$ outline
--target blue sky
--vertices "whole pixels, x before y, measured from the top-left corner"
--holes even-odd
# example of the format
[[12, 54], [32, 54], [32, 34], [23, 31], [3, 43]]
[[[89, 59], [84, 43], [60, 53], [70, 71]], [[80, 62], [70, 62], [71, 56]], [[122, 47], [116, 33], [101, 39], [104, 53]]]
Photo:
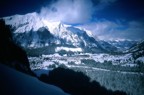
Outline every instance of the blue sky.
[[97, 36], [101, 39], [107, 40], [116, 39], [124, 39], [139, 40], [144, 39], [143, 34], [144, 36], [144, 0], [1, 0], [0, 5], [0, 17], [2, 17], [17, 14], [24, 14], [36, 11], [37, 12], [44, 18], [50, 20], [48, 19], [58, 20], [64, 23], [68, 24], [77, 25], [85, 28], [92, 31], [95, 37], [96, 36]]

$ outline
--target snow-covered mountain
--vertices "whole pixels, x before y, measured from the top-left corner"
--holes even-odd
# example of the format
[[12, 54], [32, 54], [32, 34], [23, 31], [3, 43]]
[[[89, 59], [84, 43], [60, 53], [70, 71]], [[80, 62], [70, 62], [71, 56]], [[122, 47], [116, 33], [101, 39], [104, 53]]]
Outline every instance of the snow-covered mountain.
[[[33, 13], [29, 13], [25, 15], [16, 15], [7, 17], [3, 17], [4, 21], [5, 19], [6, 24], [12, 26], [12, 28], [14, 36], [15, 41], [25, 48], [37, 48], [49, 46], [53, 46], [55, 49], [60, 50], [60, 49], [66, 51], [65, 49], [61, 49], [61, 47], [68, 48], [69, 51], [85, 52], [103, 52], [110, 51], [110, 47], [112, 51], [114, 47], [106, 42], [101, 44], [98, 40], [94, 39], [94, 38], [91, 32], [87, 30], [81, 28], [77, 28], [70, 25], [66, 25], [60, 22], [49, 21], [40, 17], [36, 12]], [[80, 48], [80, 50], [76, 50]], [[106, 48], [109, 47], [108, 49]]]
[[103, 49], [105, 49], [110, 52], [115, 52], [120, 51], [118, 49], [120, 48], [118, 48], [114, 45], [110, 43], [107, 41], [99, 40], [99, 42]]
[[132, 54], [134, 58], [134, 60], [135, 58], [137, 62], [138, 61], [144, 63], [144, 40], [142, 41], [141, 41], [136, 44], [132, 47], [130, 48], [128, 52], [132, 53]]
[[139, 42], [138, 42], [129, 49], [129, 52], [133, 52], [144, 51], [144, 40], [143, 40]]
[[135, 44], [137, 43], [137, 41], [131, 40], [111, 40], [106, 42], [108, 42], [108, 43], [114, 46], [120, 51], [124, 51], [130, 48]]

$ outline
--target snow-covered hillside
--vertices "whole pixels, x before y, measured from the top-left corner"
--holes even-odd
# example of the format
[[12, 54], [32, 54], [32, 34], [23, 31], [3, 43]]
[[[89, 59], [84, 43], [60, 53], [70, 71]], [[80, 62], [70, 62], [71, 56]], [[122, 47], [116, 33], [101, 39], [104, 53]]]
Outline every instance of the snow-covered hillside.
[[129, 49], [128, 52], [131, 52], [133, 56], [137, 63], [138, 62], [144, 64], [144, 40], [139, 42], [138, 43]]
[[120, 51], [124, 51], [130, 48], [135, 44], [137, 43], [137, 41], [129, 40], [111, 40], [106, 42], [108, 42], [108, 43], [114, 46]]
[[[49, 21], [40, 17], [36, 12], [32, 13], [29, 13], [25, 15], [16, 15], [7, 17], [3, 17], [7, 25], [11, 25], [12, 27], [13, 32], [15, 41], [25, 48], [30, 48], [28, 47], [35, 48], [49, 46], [58, 46], [56, 45], [62, 46], [66, 46], [69, 48], [73, 47], [80, 48], [84, 51], [81, 52], [103, 52], [110, 51], [106, 48], [109, 47], [108, 49], [113, 50], [113, 47], [115, 47], [111, 45], [106, 43], [105, 41], [106, 45], [102, 44], [97, 40], [94, 38], [91, 32], [82, 28], [80, 28], [69, 25], [64, 24], [59, 21], [55, 22]], [[110, 49], [111, 47], [112, 49]]]
[[134, 46], [130, 48], [129, 51], [129, 52], [133, 52], [144, 51], [144, 40], [143, 40], [139, 42], [138, 42], [134, 45], [132, 45]]
[[0, 90], [0, 95], [68, 95], [68, 94], [64, 92], [59, 88], [55, 86], [48, 84], [46, 84], [42, 82], [35, 78], [25, 74], [17, 71], [4, 65], [0, 64], [0, 88], [1, 92]]

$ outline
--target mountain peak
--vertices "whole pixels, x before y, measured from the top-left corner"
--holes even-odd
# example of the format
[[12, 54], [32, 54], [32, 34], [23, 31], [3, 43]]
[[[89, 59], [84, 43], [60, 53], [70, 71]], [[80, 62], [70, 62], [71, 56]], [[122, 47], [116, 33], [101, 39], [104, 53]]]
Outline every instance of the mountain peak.
[[25, 15], [21, 15], [15, 14], [17, 15], [7, 17], [3, 17], [3, 19], [4, 19], [6, 24], [9, 25], [10, 25], [16, 29], [15, 32], [17, 33], [21, 33], [33, 30], [33, 31], [37, 31], [39, 28], [44, 26], [44, 25], [41, 21], [41, 19], [37, 13], [35, 12], [31, 13], [29, 13]]

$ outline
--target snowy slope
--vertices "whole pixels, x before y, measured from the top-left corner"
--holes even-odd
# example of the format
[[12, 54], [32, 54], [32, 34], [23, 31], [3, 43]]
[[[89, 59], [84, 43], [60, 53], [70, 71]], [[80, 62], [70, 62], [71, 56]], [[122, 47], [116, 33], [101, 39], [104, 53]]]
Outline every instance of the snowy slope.
[[10, 25], [16, 29], [14, 32], [16, 33], [20, 33], [27, 32], [33, 30], [33, 31], [37, 31], [39, 28], [44, 26], [44, 24], [45, 23], [41, 22], [41, 18], [39, 17], [37, 13], [33, 12], [35, 13], [30, 13], [26, 15], [17, 15], [6, 17], [3, 18], [8, 26], [9, 25]]
[[134, 46], [130, 48], [129, 51], [129, 52], [133, 52], [142, 51], [144, 50], [144, 40], [143, 40], [139, 42], [138, 42], [134, 45], [132, 45]]
[[22, 73], [8, 67], [4, 65], [0, 64], [0, 85], [1, 83], [0, 87], [1, 91], [0, 89], [0, 95], [68, 95], [59, 88], [55, 86], [47, 84], [44, 83], [35, 78]]
[[142, 57], [140, 57], [136, 59], [137, 63], [139, 60], [139, 62], [144, 63], [144, 56]]
[[144, 57], [144, 40], [142, 41], [141, 41], [136, 44], [127, 51], [130, 52], [131, 52], [135, 60], [136, 58], [136, 61], [139, 61], [143, 63], [144, 63], [143, 59]]
[[105, 50], [110, 51], [117, 52], [119, 48], [116, 47], [116, 45], [114, 45], [108, 42], [101, 40], [99, 40], [99, 42], [103, 49], [107, 49]]
[[137, 41], [127, 40], [111, 40], [106, 42], [108, 42], [108, 43], [114, 46], [120, 51], [124, 51], [128, 49], [134, 45], [136, 42], [137, 44]]

